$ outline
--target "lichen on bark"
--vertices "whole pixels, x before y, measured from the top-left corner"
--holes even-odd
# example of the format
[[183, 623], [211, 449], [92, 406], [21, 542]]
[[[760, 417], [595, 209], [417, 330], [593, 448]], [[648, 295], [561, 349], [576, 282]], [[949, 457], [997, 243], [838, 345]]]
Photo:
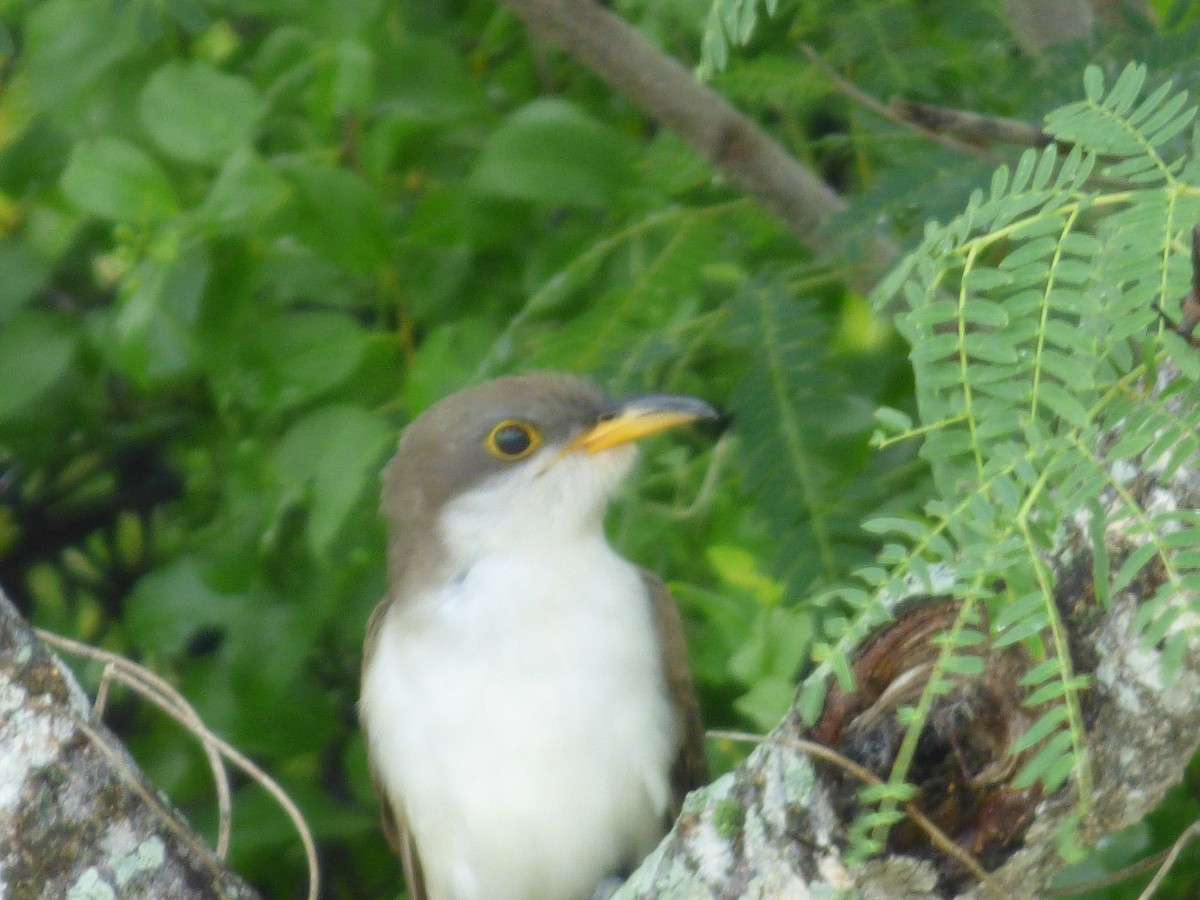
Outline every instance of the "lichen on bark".
[[212, 854], [181, 816], [161, 799], [116, 737], [93, 714], [86, 696], [67, 668], [36, 637], [6, 597], [0, 591], [0, 895], [8, 900], [112, 900], [129, 897], [190, 898], [225, 898], [251, 900], [258, 895]]

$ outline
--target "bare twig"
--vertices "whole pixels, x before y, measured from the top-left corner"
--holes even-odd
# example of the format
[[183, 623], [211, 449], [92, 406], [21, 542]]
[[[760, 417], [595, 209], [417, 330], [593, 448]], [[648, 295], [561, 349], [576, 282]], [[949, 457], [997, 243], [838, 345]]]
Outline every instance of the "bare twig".
[[109, 689], [112, 678], [113, 666], [110, 664], [106, 664], [103, 669], [93, 705], [93, 713], [98, 720], [103, 718], [106, 707]]
[[[760, 744], [772, 744], [787, 747], [834, 764], [865, 783], [876, 785], [885, 783], [876, 774], [823, 744], [799, 738], [759, 735], [747, 732], [723, 730], [710, 730], [705, 733], [711, 737]], [[929, 837], [932, 843], [971, 872], [985, 889], [996, 897], [1004, 896], [995, 882], [974, 857], [952, 840], [911, 802], [902, 803], [906, 813]]]
[[160, 692], [157, 687], [133, 676], [122, 667], [109, 663], [112, 679], [130, 688], [153, 703], [194, 734], [199, 739], [213, 775], [218, 797], [218, 839], [216, 851], [219, 858], [224, 860], [227, 856], [230, 842], [232, 814], [231, 792], [227, 773], [218, 747], [192, 708], [181, 700]]
[[1161, 884], [1182, 851], [1200, 832], [1200, 820], [1191, 824], [1175, 841], [1152, 880], [1139, 896], [1137, 900], [1149, 900]]
[[[96, 718], [102, 718], [106, 707], [110, 684], [114, 681], [124, 684], [149, 699], [179, 722], [199, 739], [214, 779], [218, 801], [218, 838], [216, 852], [220, 860], [226, 858], [230, 841], [231, 823], [231, 792], [227, 773], [215, 742], [192, 707], [164, 680], [147, 670], [116, 654], [40, 629], [34, 629], [41, 639], [64, 650], [105, 663], [93, 708]], [[140, 670], [147, 677], [135, 684], [130, 684], [130, 676], [124, 671], [130, 667]]]
[[[1055, 143], [1061, 150], [1069, 150], [1072, 144], [1066, 141], [1056, 140], [1051, 135], [1031, 124], [1020, 120], [985, 115], [977, 112], [923, 104], [893, 97], [888, 107], [893, 111], [893, 120], [904, 122], [928, 135], [944, 136], [943, 131], [965, 139], [962, 146], [969, 147], [985, 144], [1004, 142], [1039, 149]], [[1093, 173], [1087, 179], [1091, 185], [1126, 191], [1134, 185], [1129, 180]], [[982, 157], [998, 161], [995, 156]]]
[[894, 121], [901, 121], [929, 133], [941, 134], [948, 133], [975, 143], [1008, 143], [1041, 148], [1053, 143], [1054, 139], [1043, 130], [1025, 121], [1010, 118], [990, 116], [975, 112], [915, 102], [898, 97], [891, 99], [888, 108]]
[[[637, 30], [593, 0], [500, 0], [542, 37], [554, 43], [684, 139], [783, 222], [802, 244], [814, 249], [833, 249], [820, 226], [847, 207], [845, 201], [830, 187], [717, 92], [697, 81], [690, 71], [649, 42]], [[900, 255], [897, 247], [886, 239], [875, 238], [867, 265], [856, 274], [866, 287]]]
[[914, 131], [924, 138], [953, 151], [982, 158], [997, 165], [1001, 161], [978, 146], [960, 141], [922, 123], [906, 118], [895, 110], [893, 106], [885, 105], [846, 79], [812, 47], [804, 42], [799, 47], [809, 59], [838, 89], [852, 100], [880, 117]]
[[[217, 786], [220, 826], [217, 853], [223, 859], [228, 850], [231, 815], [230, 791], [227, 774], [220, 757], [224, 756], [268, 791], [292, 821], [304, 847], [309, 873], [308, 900], [317, 900], [319, 892], [319, 867], [314, 840], [300, 810], [278, 784], [251, 760], [208, 729], [194, 709], [170, 684], [153, 672], [119, 655], [40, 629], [33, 629], [40, 639], [60, 649], [105, 663], [105, 670], [102, 687], [110, 680], [124, 684], [168, 714], [198, 738], [208, 758]], [[101, 696], [98, 691], [97, 707], [102, 711]]]
[[1044, 892], [1045, 896], [1052, 897], [1065, 897], [1088, 893], [1117, 884], [1137, 875], [1158, 867], [1167, 856], [1169, 851], [1163, 851], [1124, 867], [1117, 871], [1098, 878], [1063, 887], [1055, 887], [1047, 888]]
[[699, 511], [706, 508], [714, 498], [723, 464], [731, 445], [730, 432], [726, 431], [721, 435], [713, 446], [703, 480], [692, 501], [680, 510], [669, 513], [674, 518], [684, 520], [694, 517]]
[[665, 517], [679, 521], [685, 521], [694, 517], [711, 503], [718, 487], [720, 475], [730, 448], [730, 432], [726, 431], [717, 440], [712, 448], [702, 481], [692, 500], [685, 505], [662, 503], [653, 504]]
[[117, 752], [104, 735], [84, 722], [80, 721], [75, 724], [96, 750], [107, 758], [113, 769], [126, 777], [125, 784], [147, 807], [156, 811], [162, 823], [185, 845], [193, 850], [199, 858], [205, 861], [206, 866], [215, 871], [218, 865], [211, 853], [206, 852], [194, 833], [184, 826], [176, 815], [172, 814], [164, 805], [162, 801], [146, 788], [135, 772], [131, 772], [126, 756]]

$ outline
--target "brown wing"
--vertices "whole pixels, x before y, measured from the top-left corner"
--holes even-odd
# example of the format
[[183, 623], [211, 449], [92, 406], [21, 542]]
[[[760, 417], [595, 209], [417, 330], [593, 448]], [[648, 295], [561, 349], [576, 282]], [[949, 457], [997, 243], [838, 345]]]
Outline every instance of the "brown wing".
[[707, 780], [707, 764], [704, 751], [704, 731], [697, 699], [687, 659], [686, 641], [678, 609], [668, 589], [656, 575], [643, 569], [641, 573], [650, 597], [655, 624], [663, 651], [663, 666], [671, 698], [683, 731], [683, 742], [672, 771], [673, 804], [672, 819], [677, 815], [685, 795], [690, 791], [705, 784]]
[[[411, 900], [428, 900], [422, 869], [416, 846], [403, 815], [403, 810], [391, 802], [373, 764], [369, 768], [372, 782], [379, 807], [382, 831], [390, 847], [400, 856], [407, 886]], [[364, 646], [362, 673], [364, 676], [367, 666], [374, 654], [379, 634], [390, 600], [384, 599], [374, 610], [368, 622]], [[366, 722], [360, 715], [360, 725], [369, 754], [370, 745]]]

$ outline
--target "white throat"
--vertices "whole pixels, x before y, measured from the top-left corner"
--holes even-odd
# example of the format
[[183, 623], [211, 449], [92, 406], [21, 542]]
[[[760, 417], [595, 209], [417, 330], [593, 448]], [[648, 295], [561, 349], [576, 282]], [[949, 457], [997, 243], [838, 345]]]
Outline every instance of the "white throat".
[[452, 572], [442, 584], [390, 607], [363, 684], [362, 712], [368, 726], [371, 756], [390, 797], [401, 807], [418, 844], [431, 900], [570, 900], [587, 897], [604, 876], [636, 862], [659, 841], [670, 801], [669, 773], [682, 739], [667, 693], [649, 596], [638, 570], [611, 550], [603, 536], [601, 519], [607, 498], [634, 458], [622, 448], [591, 457], [573, 453], [545, 466], [521, 466], [522, 477], [494, 479], [448, 504], [438, 522]]
[[637, 453], [633, 445], [626, 445], [593, 456], [580, 451], [564, 454], [556, 447], [548, 447], [511, 470], [486, 481], [450, 502], [439, 517], [440, 536], [454, 563], [469, 565], [491, 554], [520, 552], [522, 548], [533, 547], [540, 553], [574, 538], [603, 540], [603, 516], [610, 497], [630, 469]]

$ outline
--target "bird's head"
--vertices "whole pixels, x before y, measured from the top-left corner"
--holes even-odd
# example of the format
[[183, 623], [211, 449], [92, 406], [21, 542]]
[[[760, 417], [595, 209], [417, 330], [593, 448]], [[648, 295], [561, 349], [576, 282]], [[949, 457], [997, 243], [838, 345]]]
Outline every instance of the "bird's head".
[[561, 374], [537, 373], [496, 379], [455, 393], [430, 407], [407, 427], [396, 453], [384, 471], [383, 511], [390, 525], [389, 553], [393, 579], [420, 564], [422, 551], [465, 558], [514, 543], [599, 529], [607, 501], [632, 464], [636, 439], [692, 421], [720, 419], [719, 412], [703, 401], [688, 396], [653, 394], [611, 400], [589, 382]]

